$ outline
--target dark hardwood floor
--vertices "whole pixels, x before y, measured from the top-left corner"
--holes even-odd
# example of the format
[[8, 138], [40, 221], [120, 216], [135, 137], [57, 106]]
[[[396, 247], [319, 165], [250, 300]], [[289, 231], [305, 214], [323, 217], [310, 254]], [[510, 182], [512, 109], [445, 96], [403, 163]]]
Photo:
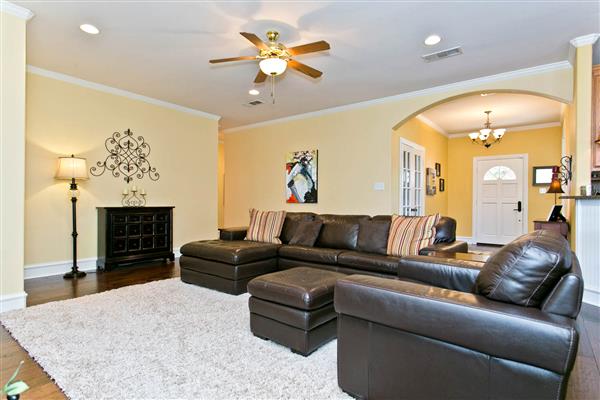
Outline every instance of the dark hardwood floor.
[[[48, 302], [73, 298], [131, 285], [179, 276], [179, 266], [177, 261], [173, 263], [146, 263], [133, 266], [119, 268], [109, 272], [90, 273], [84, 278], [77, 281], [66, 281], [59, 276], [33, 279], [25, 281], [25, 290], [28, 294], [27, 305], [31, 306]], [[600, 398], [600, 309], [584, 304], [577, 322], [581, 336], [576, 364], [569, 383], [567, 400], [596, 400]], [[1, 327], [0, 332], [0, 382], [4, 383], [10, 376], [21, 360], [26, 361], [19, 376], [32, 388], [23, 395], [21, 399], [65, 399], [64, 395], [37, 363], [30, 358], [25, 350]]]

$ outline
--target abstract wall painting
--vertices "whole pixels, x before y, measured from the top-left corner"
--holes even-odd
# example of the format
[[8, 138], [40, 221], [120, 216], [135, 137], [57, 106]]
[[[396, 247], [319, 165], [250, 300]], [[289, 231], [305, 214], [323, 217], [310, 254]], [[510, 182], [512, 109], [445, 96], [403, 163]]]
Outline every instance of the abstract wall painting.
[[288, 153], [286, 157], [286, 203], [317, 203], [318, 184], [318, 176], [317, 172], [318, 164], [318, 150], [307, 150], [303, 151], [297, 151]]

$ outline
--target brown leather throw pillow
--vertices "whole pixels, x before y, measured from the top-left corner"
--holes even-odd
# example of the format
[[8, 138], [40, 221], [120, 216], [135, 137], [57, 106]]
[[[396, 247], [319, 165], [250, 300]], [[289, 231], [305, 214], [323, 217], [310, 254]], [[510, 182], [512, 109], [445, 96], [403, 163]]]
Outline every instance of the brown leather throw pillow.
[[294, 234], [289, 242], [290, 245], [297, 245], [313, 247], [318, 237], [322, 227], [323, 223], [320, 221], [299, 221], [298, 225]]

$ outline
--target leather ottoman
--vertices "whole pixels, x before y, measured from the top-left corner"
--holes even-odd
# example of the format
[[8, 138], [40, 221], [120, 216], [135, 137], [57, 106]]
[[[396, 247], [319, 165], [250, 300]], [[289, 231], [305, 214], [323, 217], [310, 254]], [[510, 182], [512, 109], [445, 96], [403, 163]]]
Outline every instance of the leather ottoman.
[[264, 339], [268, 339], [288, 347], [294, 352], [306, 356], [337, 336], [336, 315], [333, 305], [333, 297], [335, 284], [338, 279], [344, 278], [346, 274], [306, 267], [297, 267], [292, 269], [285, 270], [257, 277], [248, 283], [248, 291], [252, 296], [249, 301], [251, 331], [254, 335]]
[[252, 279], [258, 276], [275, 271], [277, 267], [277, 252], [280, 245], [242, 240], [237, 241], [215, 240], [190, 242], [181, 248], [180, 266], [181, 270], [181, 281], [236, 295], [246, 292], [247, 283]]

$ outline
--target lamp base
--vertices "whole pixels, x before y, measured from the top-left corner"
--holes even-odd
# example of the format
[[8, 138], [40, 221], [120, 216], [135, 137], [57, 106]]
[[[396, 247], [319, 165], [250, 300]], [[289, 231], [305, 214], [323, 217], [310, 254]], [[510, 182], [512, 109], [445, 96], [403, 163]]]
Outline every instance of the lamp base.
[[86, 276], [87, 275], [84, 271], [80, 271], [76, 270], [75, 271], [71, 271], [63, 275], [63, 278], [66, 279], [73, 279], [82, 278]]

